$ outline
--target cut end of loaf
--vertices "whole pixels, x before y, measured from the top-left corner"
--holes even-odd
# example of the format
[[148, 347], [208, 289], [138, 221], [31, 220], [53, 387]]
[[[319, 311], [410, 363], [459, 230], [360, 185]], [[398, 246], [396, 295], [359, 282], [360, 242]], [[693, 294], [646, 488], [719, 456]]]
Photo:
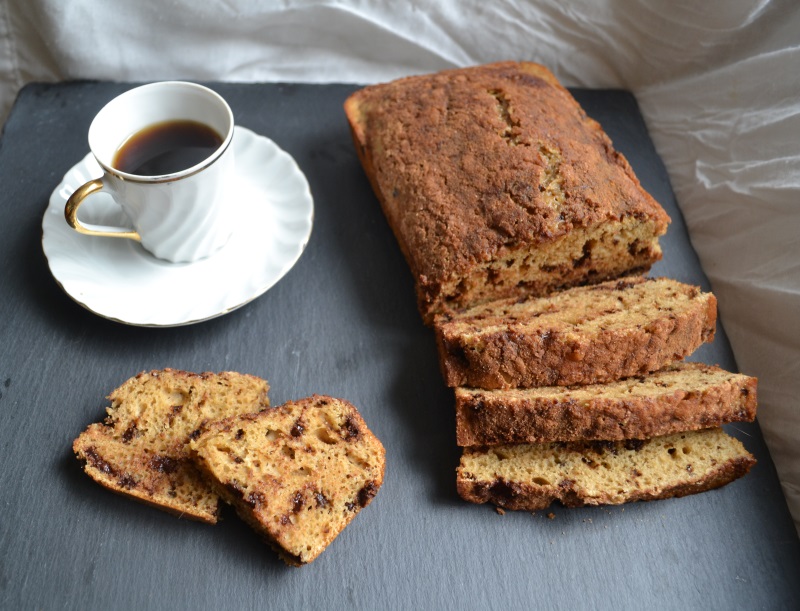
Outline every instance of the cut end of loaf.
[[426, 324], [432, 324], [437, 316], [452, 315], [495, 300], [514, 298], [544, 297], [562, 289], [589, 284], [594, 284], [628, 275], [645, 273], [663, 256], [658, 240], [667, 227], [630, 217], [619, 221], [612, 221], [584, 229], [576, 229], [559, 238], [529, 244], [524, 247], [505, 252], [491, 260], [475, 267], [469, 274], [458, 276], [444, 283], [427, 286], [423, 283], [418, 283], [418, 304]]

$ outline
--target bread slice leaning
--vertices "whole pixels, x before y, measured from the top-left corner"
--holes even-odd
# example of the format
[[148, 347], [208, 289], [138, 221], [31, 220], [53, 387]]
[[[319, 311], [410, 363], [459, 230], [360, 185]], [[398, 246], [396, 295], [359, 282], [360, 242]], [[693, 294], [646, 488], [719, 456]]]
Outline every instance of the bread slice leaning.
[[467, 388], [455, 388], [456, 410], [456, 438], [459, 446], [531, 443], [593, 439], [613, 440], [640, 439], [677, 432], [713, 427], [732, 422], [754, 420], [757, 407], [757, 382], [755, 378], [699, 363], [680, 362], [654, 373], [602, 384], [563, 387], [555, 386], [526, 389], [486, 390]]
[[715, 297], [697, 287], [666, 278], [633, 277], [565, 290], [548, 297], [497, 301], [470, 309], [450, 317], [440, 317], [436, 324], [436, 337], [442, 371], [447, 385], [489, 389], [605, 383], [658, 370], [689, 355], [703, 343], [713, 339], [717, 314]]
[[461, 498], [474, 503], [489, 502], [508, 510], [537, 510], [546, 508], [556, 500], [568, 507], [588, 505], [604, 505], [678, 497], [705, 491], [725, 485], [747, 473], [756, 462], [737, 439], [728, 436], [720, 427], [657, 437], [646, 440], [506, 445], [465, 449], [457, 472], [457, 488]]
[[230, 418], [215, 424], [190, 444], [195, 460], [221, 496], [235, 507], [240, 517], [252, 526], [280, 555], [288, 565], [302, 565], [313, 561], [375, 496], [383, 482], [386, 454], [381, 443], [372, 433], [354, 406], [344, 400], [316, 395], [255, 414]]
[[258, 377], [231, 372], [199, 374], [170, 369], [142, 373], [128, 380], [109, 395], [111, 405], [107, 410], [108, 416], [104, 422], [90, 425], [73, 443], [73, 449], [88, 475], [108, 489], [183, 517], [208, 523], [216, 523], [220, 510], [220, 498], [202, 476], [187, 454], [187, 445], [190, 440], [199, 436], [210, 422], [241, 413], [257, 412], [269, 406], [268, 383]]

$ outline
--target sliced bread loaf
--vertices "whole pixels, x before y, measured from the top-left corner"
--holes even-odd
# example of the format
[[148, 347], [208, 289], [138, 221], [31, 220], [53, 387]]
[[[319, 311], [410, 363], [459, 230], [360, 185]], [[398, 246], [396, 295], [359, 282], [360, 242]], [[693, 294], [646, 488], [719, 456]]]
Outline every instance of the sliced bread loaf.
[[73, 449], [88, 475], [107, 488], [186, 518], [214, 524], [218, 519], [220, 499], [186, 454], [187, 443], [202, 432], [208, 423], [228, 416], [265, 409], [269, 404], [267, 382], [257, 377], [230, 372], [198, 374], [170, 369], [144, 372], [130, 379], [110, 394], [111, 406], [107, 409], [108, 415], [104, 422], [90, 425], [73, 443]]
[[455, 390], [457, 443], [462, 446], [600, 439], [607, 440], [641, 439], [671, 433], [719, 426], [733, 421], [753, 421], [757, 406], [757, 379], [748, 376], [728, 372], [720, 368], [698, 363], [677, 363], [652, 374], [628, 378], [620, 381], [583, 386], [496, 390], [461, 388]]
[[436, 323], [436, 337], [443, 374], [447, 385], [490, 389], [603, 383], [652, 372], [689, 355], [704, 342], [713, 340], [716, 320], [716, 299], [712, 294], [668, 278], [628, 277], [591, 286], [568, 289], [544, 298], [497, 301], [470, 309], [448, 318], [440, 317]]
[[255, 414], [231, 418], [215, 424], [191, 444], [195, 459], [222, 497], [235, 507], [238, 514], [266, 539], [289, 565], [301, 565], [313, 561], [373, 498], [384, 480], [385, 451], [379, 440], [372, 434], [354, 406], [343, 400], [316, 395]]
[[346, 100], [345, 109], [360, 160], [414, 276], [420, 312], [428, 325], [439, 314], [499, 298], [546, 294], [562, 287], [593, 282], [649, 269], [662, 256], [658, 239], [666, 230], [670, 219], [658, 203], [643, 189], [628, 162], [614, 147], [600, 125], [589, 117], [546, 67], [530, 62], [502, 62], [405, 78], [360, 89]]
[[537, 510], [546, 508], [556, 500], [569, 507], [588, 505], [619, 504], [628, 502], [684, 496], [720, 487], [746, 474], [755, 463], [754, 457], [747, 452], [738, 440], [716, 428], [675, 434], [639, 441], [521, 444], [465, 449], [457, 473], [457, 489], [463, 499], [476, 503], [490, 502], [502, 508], [514, 510]]

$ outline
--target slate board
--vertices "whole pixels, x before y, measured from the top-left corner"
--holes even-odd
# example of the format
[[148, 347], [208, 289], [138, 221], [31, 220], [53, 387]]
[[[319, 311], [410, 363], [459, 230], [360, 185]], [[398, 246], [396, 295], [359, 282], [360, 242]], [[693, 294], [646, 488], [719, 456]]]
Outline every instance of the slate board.
[[[50, 275], [40, 244], [42, 217], [50, 194], [68, 169], [87, 153], [86, 134], [91, 118], [104, 103], [131, 85], [86, 82], [27, 86], [18, 99], [0, 142], [0, 261], [0, 607], [52, 609], [449, 608], [800, 608], [800, 546], [758, 424], [727, 426], [760, 460], [749, 476], [721, 490], [686, 498], [616, 507], [569, 510], [556, 506], [549, 512], [497, 514], [492, 507], [466, 504], [455, 495], [454, 472], [460, 454], [455, 446], [452, 397], [441, 381], [431, 330], [423, 326], [416, 311], [411, 277], [355, 156], [342, 108], [351, 85], [212, 84], [231, 104], [238, 124], [270, 137], [293, 155], [307, 176], [315, 198], [316, 222], [308, 248], [295, 268], [264, 296], [227, 316], [190, 327], [163, 329], [134, 328], [99, 318], [69, 300]], [[106, 393], [138, 371], [169, 366], [194, 371], [239, 370], [268, 378], [273, 403], [324, 392], [352, 400], [387, 448], [388, 475], [376, 499], [312, 566], [288, 568], [229, 510], [223, 523], [212, 527], [176, 518], [103, 490], [82, 473], [70, 450], [74, 436], [104, 415]], [[689, 241], [665, 171], [651, 143], [633, 96], [622, 91], [574, 91], [589, 114], [601, 122], [653, 195], [664, 204], [674, 221], [663, 243], [665, 258], [653, 272], [708, 286]], [[692, 358], [736, 368], [723, 328], [714, 343], [699, 350]]]

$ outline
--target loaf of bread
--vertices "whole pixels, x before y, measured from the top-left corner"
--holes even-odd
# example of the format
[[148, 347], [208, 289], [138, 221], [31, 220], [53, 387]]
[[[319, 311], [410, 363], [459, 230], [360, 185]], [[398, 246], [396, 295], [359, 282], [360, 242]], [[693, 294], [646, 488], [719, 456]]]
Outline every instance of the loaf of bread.
[[572, 96], [545, 67], [530, 62], [505, 62], [406, 78], [358, 90], [346, 100], [345, 110], [360, 159], [415, 279], [419, 310], [427, 324], [434, 316], [499, 298], [546, 294], [555, 289], [643, 272], [662, 256], [657, 238], [665, 233], [670, 217], [642, 187], [624, 156], [615, 150], [601, 126], [587, 116]]
[[208, 523], [216, 523], [220, 510], [220, 498], [202, 476], [187, 454], [187, 445], [190, 440], [199, 436], [210, 422], [233, 415], [260, 411], [268, 407], [268, 383], [258, 377], [231, 372], [198, 374], [169, 369], [158, 371], [144, 372], [128, 380], [109, 395], [111, 403], [104, 422], [90, 425], [73, 443], [73, 449], [88, 475], [102, 485], [114, 491], [184, 517]]
[[195, 460], [223, 498], [234, 506], [240, 516], [265, 538], [289, 565], [301, 565], [313, 561], [373, 498], [384, 480], [385, 452], [379, 440], [372, 434], [354, 406], [343, 400], [316, 395], [255, 414], [230, 418], [215, 424], [190, 444]]
[[537, 510], [546, 508], [556, 500], [566, 506], [621, 504], [628, 502], [679, 497], [720, 487], [746, 474], [756, 461], [735, 438], [728, 436], [719, 427], [652, 438], [647, 440], [503, 445], [491, 447], [466, 448], [457, 471], [457, 489], [463, 499], [476, 503], [490, 502], [505, 509], [518, 510]]
[[595, 285], [571, 288], [543, 298], [501, 300], [478, 306], [451, 317], [437, 319], [435, 331], [442, 370], [447, 385], [490, 389], [603, 383], [652, 372], [689, 355], [704, 342], [713, 340], [716, 320], [716, 298], [698, 288], [665, 278], [628, 277]]
[[526, 389], [488, 390], [465, 388], [455, 388], [456, 408], [456, 435], [458, 445], [463, 446], [564, 441], [641, 439], [673, 433], [720, 426], [732, 422], [754, 420], [757, 407], [757, 382], [755, 378], [699, 363], [677, 363], [655, 373], [602, 384], [566, 387], [555, 386]]

